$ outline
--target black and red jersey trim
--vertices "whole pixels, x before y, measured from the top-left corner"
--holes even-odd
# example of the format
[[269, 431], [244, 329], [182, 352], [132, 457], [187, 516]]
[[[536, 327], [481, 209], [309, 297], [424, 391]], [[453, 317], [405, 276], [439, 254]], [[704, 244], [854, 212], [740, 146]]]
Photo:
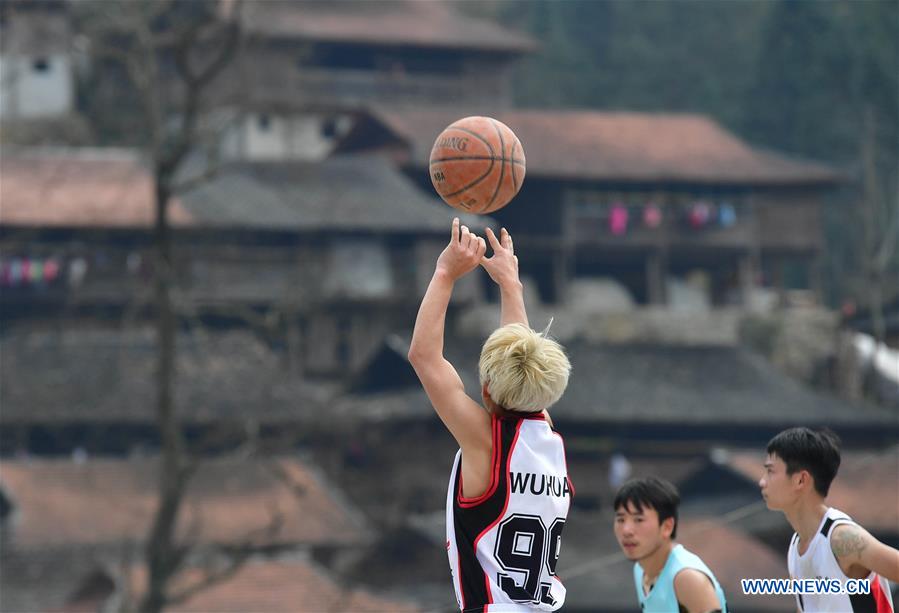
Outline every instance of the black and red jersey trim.
[[869, 611], [873, 613], [893, 613], [894, 609], [883, 590], [879, 577], [876, 573], [872, 575], [869, 594], [850, 595], [850, 601], [852, 604], [854, 613]]
[[462, 609], [466, 612], [483, 611], [484, 606], [492, 603], [488, 579], [477, 559], [476, 551], [479, 539], [503, 517], [510, 497], [509, 462], [523, 422], [519, 419], [500, 419], [493, 417], [492, 424], [494, 438], [493, 471], [494, 477], [490, 487], [484, 495], [474, 499], [461, 499], [461, 462], [457, 469], [454, 486], [453, 511], [454, 531], [458, 554], [459, 575], [458, 579], [462, 598]]
[[490, 483], [484, 493], [479, 496], [471, 498], [464, 497], [462, 493], [463, 487], [461, 464], [458, 471], [458, 486], [456, 490], [456, 500], [459, 506], [466, 508], [478, 505], [494, 494], [499, 482], [499, 474], [503, 465], [500, 459], [502, 449], [500, 432], [501, 428], [497, 419], [491, 419], [492, 437], [491, 478]]
[[876, 573], [871, 573], [870, 590], [868, 594], [856, 594], [848, 595], [852, 608], [852, 613], [893, 613], [893, 607], [884, 592], [879, 577]]

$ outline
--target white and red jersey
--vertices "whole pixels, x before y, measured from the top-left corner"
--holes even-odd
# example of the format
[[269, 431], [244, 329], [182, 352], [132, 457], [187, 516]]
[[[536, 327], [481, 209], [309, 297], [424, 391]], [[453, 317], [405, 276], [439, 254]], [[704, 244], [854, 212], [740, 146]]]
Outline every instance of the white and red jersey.
[[493, 417], [491, 423], [493, 438], [492, 474], [490, 485], [483, 495], [469, 499], [462, 496], [461, 450], [457, 453], [449, 484], [447, 499], [447, 549], [457, 601], [463, 612], [486, 612], [555, 611], [564, 604], [566, 590], [555, 571], [560, 551], [562, 534], [574, 490], [568, 476], [563, 441], [540, 413], [536, 415]]
[[[830, 507], [826, 512], [817, 531], [804, 554], [798, 552], [799, 534], [794, 534], [790, 544], [788, 555], [788, 569], [792, 579], [834, 579], [840, 581], [844, 586], [850, 578], [844, 574], [831, 548], [831, 537], [834, 527], [841, 524], [854, 524], [851, 518], [843, 512]], [[894, 613], [888, 581], [872, 571], [866, 578], [870, 581], [870, 592], [866, 594], [805, 594], [796, 596], [799, 611], [853, 613], [863, 612], [878, 613]]]

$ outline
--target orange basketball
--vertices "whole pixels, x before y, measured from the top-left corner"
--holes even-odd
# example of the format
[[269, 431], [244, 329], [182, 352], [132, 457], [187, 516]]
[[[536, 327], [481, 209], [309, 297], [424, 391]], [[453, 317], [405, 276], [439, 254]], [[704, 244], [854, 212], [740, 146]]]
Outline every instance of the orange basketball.
[[482, 214], [491, 213], [505, 206], [518, 192], [525, 177], [526, 163], [522, 145], [511, 129], [499, 121], [488, 117], [472, 116], [458, 120], [450, 125], [437, 137], [430, 154], [429, 169], [432, 182], [436, 190], [446, 203], [455, 208], [469, 213]]

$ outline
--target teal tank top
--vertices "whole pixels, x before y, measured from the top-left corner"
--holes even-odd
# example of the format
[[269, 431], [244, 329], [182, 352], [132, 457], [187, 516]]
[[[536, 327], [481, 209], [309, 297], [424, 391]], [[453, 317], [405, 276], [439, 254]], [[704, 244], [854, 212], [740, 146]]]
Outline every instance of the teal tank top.
[[701, 559], [678, 544], [671, 551], [663, 569], [648, 595], [644, 595], [643, 588], [643, 570], [639, 563], [634, 563], [634, 577], [638, 600], [644, 613], [677, 613], [681, 610], [675, 594], [674, 579], [681, 570], [689, 568], [701, 571], [711, 580], [720, 603], [721, 612], [727, 613], [727, 608], [724, 592], [714, 575]]

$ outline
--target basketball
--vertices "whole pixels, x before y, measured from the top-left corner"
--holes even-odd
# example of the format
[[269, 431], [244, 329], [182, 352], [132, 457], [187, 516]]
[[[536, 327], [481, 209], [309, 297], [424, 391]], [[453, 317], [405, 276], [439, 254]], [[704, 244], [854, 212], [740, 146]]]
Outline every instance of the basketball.
[[485, 214], [493, 212], [505, 206], [518, 192], [525, 178], [526, 164], [524, 150], [519, 140], [510, 128], [498, 120], [489, 117], [471, 116], [459, 120], [449, 125], [437, 138], [430, 153], [429, 168], [431, 180], [437, 192], [446, 203], [455, 208], [468, 213]]

